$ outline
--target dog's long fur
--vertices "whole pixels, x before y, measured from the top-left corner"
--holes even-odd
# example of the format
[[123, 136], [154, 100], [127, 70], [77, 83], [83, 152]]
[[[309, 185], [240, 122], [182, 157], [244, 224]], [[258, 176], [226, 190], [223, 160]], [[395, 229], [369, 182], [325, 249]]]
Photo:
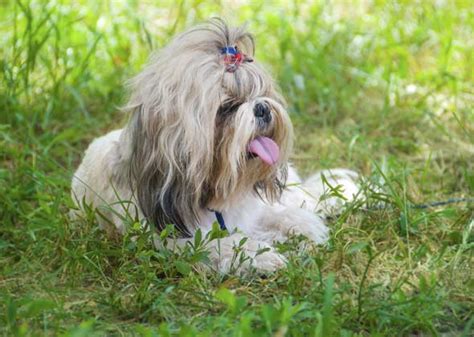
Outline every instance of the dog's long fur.
[[[289, 175], [290, 183], [302, 183], [288, 163], [292, 142], [292, 126], [283, 100], [271, 78], [258, 62], [242, 62], [235, 72], [226, 71], [220, 51], [225, 46], [236, 46], [249, 57], [253, 58], [255, 46], [252, 36], [242, 28], [230, 28], [223, 21], [216, 19], [181, 34], [153, 56], [143, 71], [130, 82], [131, 97], [126, 107], [132, 117], [124, 129], [114, 131], [94, 141], [90, 146], [72, 181], [73, 197], [81, 208], [83, 202], [91, 204], [98, 209], [100, 225], [111, 231], [117, 229], [122, 233], [126, 230], [121, 215], [131, 212], [162, 230], [166, 224], [174, 224], [184, 236], [192, 236], [196, 229], [209, 230], [214, 219], [211, 210], [222, 211], [232, 235], [221, 240], [227, 250], [223, 249], [213, 255], [216, 267], [223, 271], [228, 270], [232, 246], [242, 235], [249, 236], [246, 246], [251, 255], [260, 247], [268, 247], [274, 240], [285, 240], [290, 233], [303, 234], [318, 243], [325, 242], [328, 232], [322, 217], [313, 213], [338, 204], [330, 199], [319, 204], [319, 198], [325, 191], [319, 174], [314, 177], [306, 184], [284, 188]], [[280, 149], [279, 160], [273, 165], [265, 164], [262, 160], [249, 156], [249, 143], [258, 136], [272, 139]], [[348, 200], [357, 192], [356, 175], [346, 169], [326, 173], [326, 178], [336, 185], [343, 184]], [[252, 266], [265, 270], [272, 270], [283, 265], [284, 258], [272, 250], [255, 258]], [[258, 104], [268, 106], [270, 113], [269, 121], [256, 118], [255, 109]]]

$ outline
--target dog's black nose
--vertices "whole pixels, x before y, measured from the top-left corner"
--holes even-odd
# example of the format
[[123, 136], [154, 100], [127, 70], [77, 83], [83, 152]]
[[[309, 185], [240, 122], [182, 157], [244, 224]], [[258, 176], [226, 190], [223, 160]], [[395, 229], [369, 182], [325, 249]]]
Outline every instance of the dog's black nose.
[[270, 107], [265, 103], [257, 103], [254, 108], [254, 116], [264, 121], [265, 123], [269, 123], [271, 120], [271, 116]]

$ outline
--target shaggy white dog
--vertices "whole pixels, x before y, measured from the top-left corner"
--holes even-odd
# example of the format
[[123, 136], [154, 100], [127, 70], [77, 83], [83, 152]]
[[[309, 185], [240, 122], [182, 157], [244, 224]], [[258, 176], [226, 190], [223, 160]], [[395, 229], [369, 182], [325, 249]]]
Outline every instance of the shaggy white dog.
[[[93, 141], [72, 180], [72, 195], [81, 210], [87, 204], [96, 207], [100, 226], [109, 231], [126, 232], [124, 216], [128, 214], [154, 225], [159, 232], [168, 224], [173, 224], [181, 234], [180, 245], [191, 239], [198, 227], [204, 233], [210, 231], [215, 220], [228, 231], [230, 235], [208, 243], [213, 267], [223, 272], [229, 271], [235, 253], [234, 248], [244, 236], [248, 238], [243, 247], [245, 254], [251, 257], [240, 269], [255, 268], [262, 271], [272, 271], [285, 265], [285, 259], [271, 247], [272, 243], [286, 240], [291, 234], [302, 234], [316, 243], [324, 243], [328, 238], [328, 229], [325, 225], [324, 216], [339, 209], [345, 201], [335, 197], [320, 199], [330, 186], [340, 186], [346, 202], [358, 193], [357, 174], [348, 170], [339, 169], [320, 172], [303, 182], [288, 162], [292, 140], [292, 127], [283, 100], [271, 78], [258, 63], [253, 61], [254, 45], [253, 37], [242, 28], [230, 28], [222, 20], [214, 19], [208, 23], [194, 28], [178, 36], [154, 56], [146, 67], [131, 83], [131, 98], [126, 108], [131, 114], [130, 120], [124, 129], [114, 131]], [[261, 248], [269, 248], [265, 253], [257, 254]]]

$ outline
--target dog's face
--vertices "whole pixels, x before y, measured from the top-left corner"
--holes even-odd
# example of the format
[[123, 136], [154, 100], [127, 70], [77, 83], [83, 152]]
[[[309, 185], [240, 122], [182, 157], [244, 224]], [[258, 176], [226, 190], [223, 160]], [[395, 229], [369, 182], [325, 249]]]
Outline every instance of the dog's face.
[[[132, 96], [128, 106], [133, 112], [126, 134], [131, 145], [129, 158], [130, 176], [140, 207], [145, 215], [160, 228], [169, 223], [174, 223], [183, 232], [195, 224], [200, 211], [204, 208], [223, 210], [237, 203], [249, 193], [257, 193], [266, 199], [274, 200], [279, 197], [286, 178], [286, 167], [291, 145], [292, 133], [291, 122], [285, 109], [283, 100], [276, 90], [272, 79], [257, 62], [253, 62], [254, 44], [251, 35], [239, 28], [229, 28], [221, 20], [215, 20], [204, 26], [200, 26], [180, 35], [153, 57], [148, 66], [132, 82]], [[230, 47], [239, 51], [238, 59], [223, 54], [223, 50]]]
[[[264, 86], [255, 90], [246, 91], [242, 89], [257, 89], [253, 82], [246, 88], [235, 79], [240, 73], [246, 71], [243, 65], [234, 73], [224, 73], [225, 79], [221, 88], [221, 99], [218, 108], [213, 107], [211, 118], [215, 121], [212, 167], [208, 183], [208, 192], [205, 196], [206, 206], [215, 209], [224, 209], [228, 206], [237, 203], [242, 196], [252, 190], [262, 192], [267, 198], [274, 199], [278, 197], [284, 183], [291, 136], [291, 124], [281, 99], [274, 90], [269, 78], [261, 84], [269, 83], [268, 87]], [[254, 71], [258, 75], [261, 70], [252, 63], [250, 72]], [[230, 85], [226, 86], [226, 80]]]

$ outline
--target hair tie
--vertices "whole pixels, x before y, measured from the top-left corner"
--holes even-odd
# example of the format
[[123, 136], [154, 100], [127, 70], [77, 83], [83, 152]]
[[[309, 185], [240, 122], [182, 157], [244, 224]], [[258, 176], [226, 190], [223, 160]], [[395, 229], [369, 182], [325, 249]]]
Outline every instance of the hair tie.
[[231, 73], [235, 72], [242, 62], [253, 62], [253, 59], [242, 53], [238, 50], [237, 46], [227, 46], [222, 48], [221, 49], [221, 54], [224, 55], [224, 63], [226, 66], [226, 71]]

